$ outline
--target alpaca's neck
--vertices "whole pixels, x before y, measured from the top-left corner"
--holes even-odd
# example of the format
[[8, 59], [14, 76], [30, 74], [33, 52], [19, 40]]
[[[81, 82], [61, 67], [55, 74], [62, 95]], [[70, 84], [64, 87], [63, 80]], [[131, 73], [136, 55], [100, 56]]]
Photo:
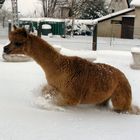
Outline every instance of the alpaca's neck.
[[54, 69], [56, 69], [59, 61], [59, 59], [61, 55], [49, 44], [40, 38], [32, 35], [30, 35], [30, 46], [28, 52], [27, 50], [27, 55], [28, 55], [34, 59], [41, 67], [45, 70], [46, 76], [49, 75], [53, 74], [53, 71], [57, 71]]

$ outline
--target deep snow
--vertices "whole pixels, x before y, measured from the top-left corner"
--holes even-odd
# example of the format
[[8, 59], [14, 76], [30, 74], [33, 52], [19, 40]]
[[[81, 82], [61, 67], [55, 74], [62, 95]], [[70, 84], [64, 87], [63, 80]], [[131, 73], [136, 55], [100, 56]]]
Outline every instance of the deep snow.
[[[120, 114], [113, 112], [108, 109], [98, 108], [91, 105], [72, 107], [63, 108], [57, 109], [43, 101], [41, 105], [39, 94], [41, 90], [42, 85], [46, 84], [45, 76], [41, 68], [33, 61], [29, 62], [15, 63], [5, 62], [2, 58], [2, 52], [3, 46], [9, 41], [5, 38], [0, 38], [0, 140], [88, 140], [92, 139], [97, 140], [134, 140], [139, 139], [140, 121], [140, 115]], [[131, 53], [130, 51], [103, 50], [99, 50], [96, 52], [92, 52], [89, 44], [90, 37], [80, 37], [76, 38], [64, 39], [58, 37], [50, 38], [45, 37], [45, 39], [48, 39], [50, 43], [60, 45], [66, 48], [61, 50], [61, 53], [68, 55], [88, 56], [97, 58], [96, 62], [108, 63], [118, 68], [124, 72], [128, 78], [131, 84], [133, 93], [133, 104], [140, 106], [140, 95], [139, 91], [140, 75], [140, 70], [134, 70], [130, 68], [130, 64], [133, 63]], [[130, 48], [134, 46], [139, 45], [139, 40], [121, 40], [115, 39], [115, 43], [121, 48], [127, 48], [123, 50], [130, 50]], [[102, 42], [107, 42], [108, 38], [104, 39], [100, 38]], [[107, 45], [108, 49], [114, 48]], [[102, 45], [105, 49], [104, 44]], [[123, 43], [123, 46], [120, 44]], [[84, 46], [88, 46], [87, 48]], [[79, 50], [72, 50], [77, 49]]]

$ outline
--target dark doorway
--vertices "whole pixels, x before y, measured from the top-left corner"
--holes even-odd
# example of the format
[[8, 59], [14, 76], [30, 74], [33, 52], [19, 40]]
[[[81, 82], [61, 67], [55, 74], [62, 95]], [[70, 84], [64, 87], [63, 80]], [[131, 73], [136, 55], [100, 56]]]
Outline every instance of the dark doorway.
[[134, 29], [134, 16], [127, 15], [127, 16], [122, 17], [122, 25], [121, 34], [121, 38], [132, 39], [133, 39]]

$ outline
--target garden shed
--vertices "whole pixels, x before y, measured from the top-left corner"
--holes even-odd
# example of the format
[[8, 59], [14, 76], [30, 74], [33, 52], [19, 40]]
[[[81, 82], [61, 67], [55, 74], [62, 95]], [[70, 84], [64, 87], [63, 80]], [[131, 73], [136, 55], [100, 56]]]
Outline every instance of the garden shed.
[[132, 0], [131, 4], [130, 2], [131, 7], [134, 7], [135, 9], [135, 17], [136, 15], [135, 19], [135, 23], [134, 27], [135, 25], [134, 32], [134, 38], [140, 38], [140, 0]]
[[112, 37], [123, 38], [127, 38], [131, 39], [133, 38], [134, 30], [134, 26], [135, 16], [134, 14], [135, 8], [129, 8], [113, 13], [110, 14], [94, 20], [94, 22], [98, 23], [98, 36], [107, 37]]

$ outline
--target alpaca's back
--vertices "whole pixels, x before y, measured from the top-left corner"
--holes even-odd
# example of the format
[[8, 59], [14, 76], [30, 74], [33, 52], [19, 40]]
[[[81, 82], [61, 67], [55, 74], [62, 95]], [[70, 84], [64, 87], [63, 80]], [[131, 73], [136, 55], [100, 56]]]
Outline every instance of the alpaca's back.
[[[108, 99], [111, 98], [112, 95], [117, 86], [120, 81], [125, 81], [125, 83], [126, 87], [130, 87], [129, 83], [127, 79], [121, 71], [111, 66], [106, 64], [94, 63], [88, 62], [87, 60], [79, 58], [80, 57], [64, 57], [59, 65], [64, 75], [66, 75], [66, 77], [64, 76], [61, 83], [62, 84], [61, 87], [60, 92], [66, 93], [67, 97], [73, 98], [79, 100], [80, 98], [80, 102], [83, 103], [90, 103], [99, 104]], [[129, 93], [131, 93], [131, 89], [127, 89], [129, 90]]]

